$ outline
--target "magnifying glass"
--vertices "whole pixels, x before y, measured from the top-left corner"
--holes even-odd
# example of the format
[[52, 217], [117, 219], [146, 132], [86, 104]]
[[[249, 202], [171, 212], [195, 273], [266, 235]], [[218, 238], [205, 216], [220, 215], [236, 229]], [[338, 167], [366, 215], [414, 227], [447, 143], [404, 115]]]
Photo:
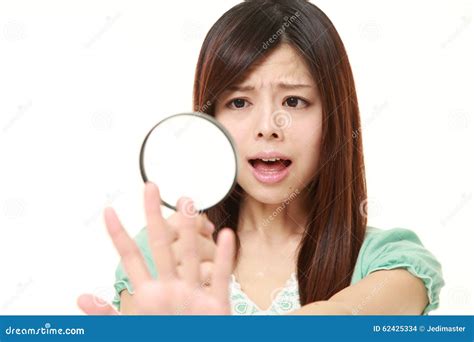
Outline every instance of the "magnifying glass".
[[160, 190], [162, 204], [171, 209], [176, 210], [176, 203], [180, 197], [185, 196], [193, 200], [195, 209], [200, 213], [218, 204], [226, 198], [231, 192], [236, 183], [238, 166], [238, 161], [235, 143], [226, 128], [211, 116], [201, 112], [191, 112], [172, 115], [164, 119], [154, 126], [146, 136], [142, 144], [140, 154], [140, 171], [144, 182], [150, 181], [156, 184]]

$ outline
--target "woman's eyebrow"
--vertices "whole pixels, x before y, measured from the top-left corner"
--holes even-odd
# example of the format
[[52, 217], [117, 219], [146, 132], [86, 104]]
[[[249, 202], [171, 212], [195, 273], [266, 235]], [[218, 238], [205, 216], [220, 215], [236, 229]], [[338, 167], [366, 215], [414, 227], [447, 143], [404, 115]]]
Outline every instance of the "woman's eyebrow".
[[[291, 90], [303, 88], [313, 88], [313, 86], [309, 84], [301, 83], [285, 83], [281, 82], [276, 84], [276, 87], [282, 89]], [[242, 91], [242, 92], [255, 90], [255, 86], [246, 85], [248, 86], [236, 85], [230, 85], [226, 90], [226, 92], [235, 91]]]
[[312, 88], [313, 86], [309, 84], [299, 83], [292, 84], [288, 83], [279, 83], [278, 82], [277, 87], [284, 89], [288, 89], [290, 90], [302, 88]]

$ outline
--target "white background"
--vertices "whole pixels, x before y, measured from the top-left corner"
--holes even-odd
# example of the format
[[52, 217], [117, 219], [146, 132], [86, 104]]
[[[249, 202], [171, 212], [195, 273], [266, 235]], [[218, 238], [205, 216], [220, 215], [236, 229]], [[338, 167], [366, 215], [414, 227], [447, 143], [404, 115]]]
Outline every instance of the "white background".
[[[101, 213], [105, 205], [113, 205], [132, 236], [145, 225], [143, 210], [143, 187], [138, 168], [139, 147], [146, 132], [163, 117], [192, 109], [192, 89], [195, 65], [203, 38], [214, 22], [238, 1], [7, 1], [0, 0], [0, 314], [81, 314], [74, 302], [81, 292], [95, 292], [111, 300], [118, 256], [107, 236]], [[345, 43], [355, 76], [361, 111], [369, 196], [369, 224], [381, 228], [404, 227], [415, 231], [429, 250], [442, 262], [446, 285], [442, 291], [440, 308], [431, 314], [473, 314], [473, 212], [473, 143], [472, 1], [346, 1], [320, 0], [315, 2], [332, 20]]]

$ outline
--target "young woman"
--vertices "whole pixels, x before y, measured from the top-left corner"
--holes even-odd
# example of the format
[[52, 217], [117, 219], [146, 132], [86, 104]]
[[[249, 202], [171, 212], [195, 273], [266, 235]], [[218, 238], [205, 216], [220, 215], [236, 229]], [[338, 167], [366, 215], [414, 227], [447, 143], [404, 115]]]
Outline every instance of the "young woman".
[[[354, 81], [345, 48], [333, 24], [319, 8], [305, 0], [251, 0], [238, 4], [223, 15], [210, 30], [203, 43], [196, 69], [194, 92], [195, 109], [213, 116], [227, 128], [237, 144], [241, 166], [236, 187], [225, 201], [197, 217], [189, 217], [183, 210], [185, 199], [180, 200], [177, 213], [167, 220], [163, 219], [159, 207], [159, 190], [154, 184], [146, 184], [145, 201], [148, 223], [133, 240], [125, 233], [112, 209], [106, 209], [105, 216], [108, 230], [123, 260], [116, 272], [114, 305], [123, 313], [185, 314], [425, 314], [438, 307], [440, 290], [444, 284], [440, 263], [422, 244], [413, 231], [399, 228], [383, 230], [367, 226], [366, 189], [359, 111]], [[118, 313], [111, 305], [101, 305], [91, 294], [79, 297], [79, 306], [87, 313]]]

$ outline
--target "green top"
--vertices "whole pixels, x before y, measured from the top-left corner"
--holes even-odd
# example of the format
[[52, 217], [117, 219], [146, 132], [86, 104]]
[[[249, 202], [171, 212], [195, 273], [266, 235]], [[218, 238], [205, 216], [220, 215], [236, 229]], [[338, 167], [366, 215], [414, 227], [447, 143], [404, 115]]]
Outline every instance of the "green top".
[[[427, 290], [429, 301], [422, 314], [426, 315], [430, 311], [438, 308], [440, 291], [444, 284], [441, 265], [431, 252], [427, 250], [414, 232], [408, 229], [396, 228], [385, 230], [368, 226], [365, 235], [352, 276], [351, 284], [356, 283], [375, 270], [403, 268], [422, 280]], [[112, 303], [120, 310], [120, 292], [124, 289], [133, 294], [133, 288], [120, 262], [115, 273], [116, 280], [114, 284], [115, 296]], [[145, 260], [148, 268], [153, 277], [157, 277], [156, 269], [147, 240], [147, 231], [145, 227], [134, 237]]]

